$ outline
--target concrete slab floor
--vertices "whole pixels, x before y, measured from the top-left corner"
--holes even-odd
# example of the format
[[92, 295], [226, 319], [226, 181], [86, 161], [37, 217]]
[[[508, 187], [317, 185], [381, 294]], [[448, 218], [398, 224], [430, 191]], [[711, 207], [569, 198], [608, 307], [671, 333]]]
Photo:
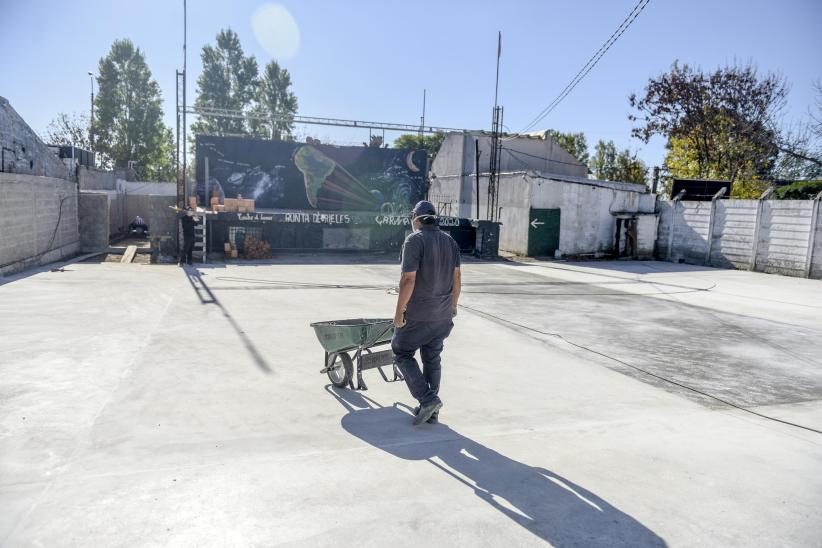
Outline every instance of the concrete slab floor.
[[399, 276], [392, 258], [291, 257], [276, 264], [212, 265], [196, 269], [136, 264], [71, 264], [62, 273], [42, 269], [0, 287], [0, 546], [540, 546], [822, 546], [822, 434], [757, 417], [656, 377], [662, 377], [766, 415], [822, 431], [822, 282], [652, 262], [576, 263], [465, 263], [463, 305], [444, 353], [442, 424], [412, 428], [408, 408], [414, 404], [403, 383], [384, 383], [376, 371], [365, 372], [368, 392], [333, 389], [320, 371], [324, 354], [308, 323], [321, 320], [391, 316], [395, 296], [386, 291]]

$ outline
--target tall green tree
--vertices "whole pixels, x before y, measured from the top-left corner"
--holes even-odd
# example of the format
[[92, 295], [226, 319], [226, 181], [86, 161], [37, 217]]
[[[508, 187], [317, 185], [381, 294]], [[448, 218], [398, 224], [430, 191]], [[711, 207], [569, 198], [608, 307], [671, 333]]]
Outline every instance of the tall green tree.
[[552, 129], [547, 132], [557, 144], [567, 152], [573, 156], [583, 164], [588, 165], [590, 158], [586, 138], [583, 132], [573, 133], [564, 133]]
[[429, 163], [433, 160], [440, 148], [445, 137], [445, 133], [441, 132], [428, 135], [408, 134], [401, 135], [394, 140], [393, 144], [393, 148], [409, 149], [414, 150], [426, 150], [428, 155]]
[[[258, 74], [258, 65], [255, 56], [245, 56], [237, 33], [230, 29], [221, 30], [217, 35], [215, 46], [205, 45], [201, 53], [202, 71], [197, 81], [197, 96], [194, 105], [199, 108], [214, 108], [245, 112], [249, 110], [256, 95]], [[191, 127], [193, 133], [200, 133], [221, 135], [230, 134], [254, 134], [253, 128], [243, 118], [201, 116]]]
[[[650, 79], [642, 97], [632, 94], [629, 98], [630, 105], [638, 112], [628, 117], [639, 124], [633, 130], [633, 135], [647, 142], [654, 134], [667, 138], [669, 151], [674, 156], [666, 162], [673, 177], [691, 176], [732, 180], [735, 187], [743, 188], [747, 182], [767, 178], [770, 174], [779, 150], [777, 132], [774, 128], [773, 119], [783, 107], [789, 89], [783, 78], [769, 73], [761, 78], [753, 65], [726, 66], [709, 73], [675, 62], [668, 73]], [[676, 171], [674, 167], [686, 160], [690, 167], [685, 171]]]
[[163, 122], [161, 89], [153, 78], [142, 51], [129, 40], [115, 40], [109, 53], [99, 61], [97, 82], [99, 90], [95, 98], [95, 117], [93, 130], [95, 135], [95, 150], [101, 154], [101, 161], [105, 167], [127, 167], [131, 161], [144, 178], [165, 178], [170, 171], [169, 156], [165, 152], [171, 148], [171, 132]]
[[617, 180], [617, 153], [615, 144], [611, 141], [606, 142], [599, 139], [594, 148], [594, 153], [589, 162], [589, 168], [594, 178], [602, 180]]
[[595, 146], [594, 153], [589, 162], [589, 169], [596, 179], [627, 182], [645, 184], [647, 179], [648, 167], [633, 153], [628, 149], [618, 150], [613, 141], [599, 140]]
[[256, 119], [250, 121], [251, 133], [256, 136], [278, 140], [289, 140], [293, 138], [294, 123], [293, 118], [297, 111], [298, 105], [297, 98], [291, 90], [291, 77], [288, 69], [282, 69], [276, 61], [273, 60], [267, 64], [257, 85], [252, 113], [258, 116], [270, 117], [269, 121]]

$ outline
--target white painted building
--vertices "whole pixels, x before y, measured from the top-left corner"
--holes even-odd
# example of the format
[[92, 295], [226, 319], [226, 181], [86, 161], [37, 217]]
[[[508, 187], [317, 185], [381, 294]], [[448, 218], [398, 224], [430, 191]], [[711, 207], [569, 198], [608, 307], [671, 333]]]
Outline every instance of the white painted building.
[[[548, 138], [513, 138], [503, 142], [498, 189], [497, 218], [502, 224], [499, 249], [522, 255], [577, 255], [622, 252], [628, 236], [624, 224], [625, 219], [631, 221], [631, 240], [637, 257], [648, 258], [653, 255], [657, 224], [655, 212], [656, 196], [647, 192], [645, 185], [588, 179], [586, 167]], [[432, 178], [429, 196], [441, 214], [472, 218], [487, 219], [488, 171], [491, 137], [485, 134], [452, 134], [447, 136], [432, 166]], [[479, 139], [480, 159], [480, 176], [476, 176], [475, 141]], [[619, 217], [622, 234], [617, 241], [617, 221]], [[614, 249], [618, 240], [620, 249]]]

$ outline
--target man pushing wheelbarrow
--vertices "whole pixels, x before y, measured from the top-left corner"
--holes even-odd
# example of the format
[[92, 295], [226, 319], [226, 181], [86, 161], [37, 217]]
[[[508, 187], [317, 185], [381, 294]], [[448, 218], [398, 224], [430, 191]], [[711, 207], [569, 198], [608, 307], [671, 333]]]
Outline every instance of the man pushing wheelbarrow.
[[[413, 397], [419, 401], [419, 407], [415, 410], [414, 425], [437, 422], [439, 411], [443, 404], [438, 396], [441, 374], [441, 355], [444, 341], [449, 335], [453, 327], [452, 318], [456, 315], [461, 286], [460, 261], [459, 247], [450, 235], [440, 230], [434, 205], [427, 201], [420, 201], [413, 209], [412, 225], [415, 231], [405, 239], [402, 251], [402, 272], [394, 320], [394, 333], [391, 343], [394, 363], [402, 374]], [[418, 349], [422, 363], [422, 371], [414, 357]]]

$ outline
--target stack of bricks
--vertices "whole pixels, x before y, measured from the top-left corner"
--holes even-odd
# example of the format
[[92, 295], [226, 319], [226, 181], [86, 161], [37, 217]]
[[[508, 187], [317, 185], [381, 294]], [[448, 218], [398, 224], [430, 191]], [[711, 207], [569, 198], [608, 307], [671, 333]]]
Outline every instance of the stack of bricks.
[[229, 212], [250, 213], [255, 211], [254, 199], [248, 199], [236, 198], [238, 199], [225, 198], [224, 203], [223, 210]]
[[224, 243], [225, 259], [234, 259], [238, 258], [238, 251], [235, 244], [228, 242]]

